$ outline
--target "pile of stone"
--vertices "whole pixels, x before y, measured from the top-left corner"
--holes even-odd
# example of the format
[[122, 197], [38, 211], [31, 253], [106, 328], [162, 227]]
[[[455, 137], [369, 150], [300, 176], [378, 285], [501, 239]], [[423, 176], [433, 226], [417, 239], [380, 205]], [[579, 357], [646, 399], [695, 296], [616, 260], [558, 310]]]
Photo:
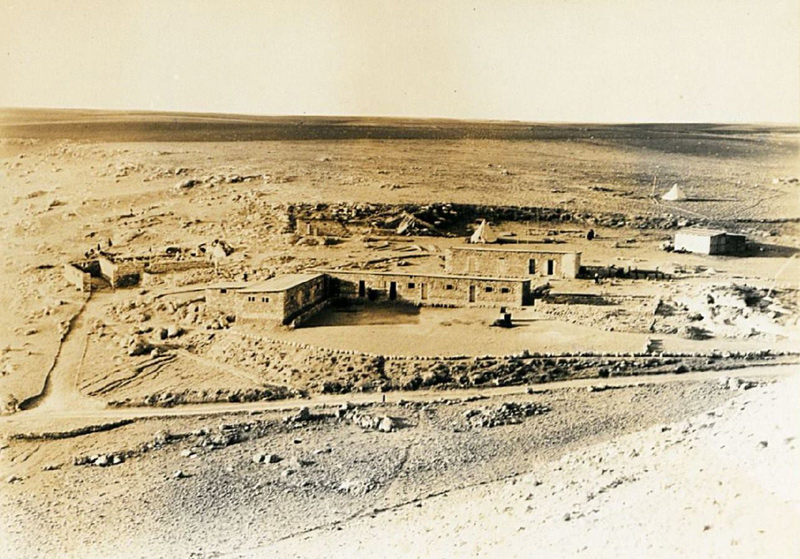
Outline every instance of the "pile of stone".
[[220, 330], [229, 328], [231, 323], [233, 322], [233, 316], [220, 315], [206, 323], [205, 328], [209, 330]]
[[91, 466], [106, 467], [123, 463], [128, 455], [124, 452], [114, 453], [74, 457], [73, 464], [77, 466]]
[[283, 417], [283, 423], [301, 425], [311, 421], [315, 421], [323, 419], [326, 416], [322, 414], [312, 414], [309, 407], [305, 407], [300, 408], [297, 413]]
[[732, 377], [722, 377], [719, 381], [720, 385], [724, 388], [731, 390], [747, 390], [755, 387], [760, 385], [756, 382], [744, 379]]
[[281, 461], [283, 459], [281, 457], [275, 454], [261, 453], [260, 452], [253, 455], [252, 461], [257, 464], [271, 464], [276, 463]]
[[220, 424], [218, 431], [204, 434], [200, 440], [200, 446], [211, 450], [215, 450], [235, 444], [242, 440], [242, 430], [250, 430], [248, 425], [240, 425]]
[[337, 411], [337, 418], [341, 421], [348, 422], [361, 428], [367, 430], [376, 430], [387, 433], [394, 431], [398, 428], [396, 421], [388, 416], [379, 416], [363, 413], [358, 409], [348, 402], [340, 406]]
[[534, 403], [522, 403], [506, 402], [495, 408], [484, 407], [471, 409], [465, 412], [464, 416], [470, 427], [493, 427], [512, 424], [520, 424], [528, 417], [535, 415], [540, 415], [549, 412], [550, 408], [544, 404]]
[[123, 342], [123, 350], [130, 356], [148, 355], [153, 349], [153, 345], [145, 339], [141, 337], [132, 336]]

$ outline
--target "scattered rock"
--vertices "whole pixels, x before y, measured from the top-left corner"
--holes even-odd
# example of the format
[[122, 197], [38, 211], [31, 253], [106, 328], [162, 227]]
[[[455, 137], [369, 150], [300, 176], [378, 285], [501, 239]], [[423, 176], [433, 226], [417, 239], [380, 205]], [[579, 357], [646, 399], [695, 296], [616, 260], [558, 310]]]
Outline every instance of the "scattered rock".
[[511, 424], [519, 424], [526, 418], [535, 415], [540, 415], [550, 411], [549, 407], [545, 405], [536, 403], [525, 403], [521, 404], [513, 402], [506, 402], [495, 408], [490, 408], [486, 407], [469, 410], [463, 415], [471, 427], [493, 427]]
[[292, 423], [305, 422], [314, 419], [308, 407], [302, 407], [296, 414], [284, 417], [284, 423]]
[[311, 465], [311, 462], [303, 460], [296, 456], [294, 456], [288, 460], [287, 463], [288, 468], [287, 469], [295, 471], [302, 469], [304, 467]]
[[378, 428], [379, 431], [388, 433], [394, 431], [396, 427], [395, 428], [395, 423], [389, 416], [384, 416], [380, 421]]
[[252, 460], [253, 462], [257, 464], [264, 463], [265, 461], [266, 455], [262, 453], [257, 453], [253, 455]]

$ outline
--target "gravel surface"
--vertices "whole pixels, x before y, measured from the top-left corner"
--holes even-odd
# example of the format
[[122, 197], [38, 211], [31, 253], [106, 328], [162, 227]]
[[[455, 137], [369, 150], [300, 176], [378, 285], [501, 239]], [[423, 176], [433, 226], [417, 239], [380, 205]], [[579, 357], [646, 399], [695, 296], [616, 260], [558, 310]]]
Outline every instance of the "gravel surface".
[[[148, 557], [208, 556], [264, 545], [310, 530], [438, 494], [547, 468], [546, 464], [573, 450], [608, 441], [635, 430], [684, 419], [721, 404], [739, 392], [717, 382], [683, 382], [604, 390], [568, 388], [534, 394], [387, 405], [375, 404], [358, 408], [362, 414], [391, 417], [396, 427], [392, 432], [367, 429], [336, 417], [336, 408], [310, 409], [309, 415], [268, 413], [246, 416], [141, 420], [114, 430], [47, 442], [11, 440], [2, 452], [4, 486], [0, 494], [4, 557], [119, 557], [121, 548]], [[550, 411], [517, 418], [521, 422], [493, 426], [467, 425], [466, 415], [521, 408]], [[125, 457], [118, 465], [98, 466], [100, 455]], [[93, 459], [86, 465], [73, 465], [87, 456]], [[20, 478], [8, 484], [9, 475]]]

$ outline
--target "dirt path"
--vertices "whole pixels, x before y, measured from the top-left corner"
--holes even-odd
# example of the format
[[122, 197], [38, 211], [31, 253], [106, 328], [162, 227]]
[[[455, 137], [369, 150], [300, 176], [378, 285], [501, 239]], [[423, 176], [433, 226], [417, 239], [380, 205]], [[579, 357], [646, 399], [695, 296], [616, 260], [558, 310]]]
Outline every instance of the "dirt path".
[[42, 391], [39, 395], [29, 399], [19, 406], [24, 410], [29, 411], [37, 410], [49, 412], [54, 410], [67, 409], [75, 410], [80, 409], [96, 409], [102, 406], [101, 402], [94, 401], [82, 395], [78, 389], [77, 384], [87, 347], [90, 320], [86, 318], [92, 298], [88, 298], [72, 319], [68, 330], [60, 345], [51, 369], [45, 379]]
[[[506, 386], [440, 391], [422, 391], [379, 393], [358, 393], [314, 396], [306, 399], [283, 400], [240, 403], [213, 403], [164, 408], [137, 407], [133, 408], [99, 408], [95, 400], [73, 402], [69, 397], [49, 400], [36, 408], [0, 418], [0, 425], [13, 431], [16, 427], [24, 429], [33, 421], [40, 419], [53, 420], [110, 420], [167, 417], [181, 417], [205, 415], [291, 410], [306, 406], [310, 407], [337, 406], [345, 402], [358, 403], [380, 402], [385, 394], [386, 402], [409, 401], [428, 401], [444, 398], [462, 398], [476, 395], [495, 396], [512, 396], [526, 393], [528, 386]], [[722, 377], [771, 378], [784, 378], [800, 371], [800, 365], [785, 365], [755, 366], [732, 370], [692, 372], [681, 374], [648, 375], [644, 376], [578, 379], [555, 382], [535, 386], [534, 391], [545, 391], [564, 388], [598, 385], [614, 386], [710, 380]], [[66, 389], [75, 391], [74, 385], [69, 385], [70, 371], [64, 371], [52, 377], [67, 385]]]

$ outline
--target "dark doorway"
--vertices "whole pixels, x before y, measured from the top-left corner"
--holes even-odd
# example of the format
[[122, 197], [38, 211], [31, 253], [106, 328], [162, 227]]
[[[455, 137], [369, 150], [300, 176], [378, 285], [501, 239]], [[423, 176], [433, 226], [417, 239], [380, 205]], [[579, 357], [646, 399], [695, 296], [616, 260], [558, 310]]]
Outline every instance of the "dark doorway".
[[547, 260], [547, 275], [552, 275], [554, 274], [555, 266], [555, 261], [553, 260]]
[[396, 300], [397, 296], [397, 286], [396, 282], [392, 281], [389, 286], [389, 300], [393, 301]]
[[530, 259], [528, 265], [529, 274], [534, 275], [536, 272], [536, 262], [534, 259]]
[[359, 280], [358, 287], [358, 296], [361, 297], [365, 297], [366, 295], [366, 289], [365, 280]]
[[475, 302], [476, 298], [476, 290], [474, 285], [470, 285], [469, 288], [469, 302]]

